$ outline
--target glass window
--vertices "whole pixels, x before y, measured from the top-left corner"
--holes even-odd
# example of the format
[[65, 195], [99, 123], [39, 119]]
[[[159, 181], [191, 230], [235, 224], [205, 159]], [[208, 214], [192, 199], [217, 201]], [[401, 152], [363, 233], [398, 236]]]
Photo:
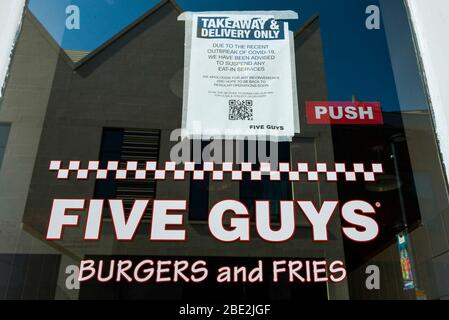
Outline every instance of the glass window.
[[6, 150], [7, 142], [10, 129], [10, 126], [5, 124], [0, 124], [0, 169], [1, 167], [2, 161]]
[[[209, 192], [210, 174], [206, 171], [202, 179], [194, 179], [193, 175], [191, 176], [190, 181], [189, 204], [189, 219], [193, 221], [207, 221], [208, 217], [209, 209]], [[192, 149], [195, 142], [201, 145], [201, 151], [202, 153], [209, 143], [201, 141], [192, 141]], [[199, 170], [203, 167], [204, 163], [202, 157], [200, 163], [195, 162], [195, 169]], [[193, 158], [190, 160], [194, 160]]]
[[[144, 170], [147, 162], [157, 162], [159, 153], [160, 130], [137, 129], [104, 128], [100, 152], [99, 163], [100, 168], [108, 168], [108, 164], [112, 161], [117, 161], [119, 169], [127, 170], [127, 165], [128, 161], [138, 161], [137, 170]], [[97, 180], [94, 194], [96, 199], [119, 199], [123, 200], [123, 206], [126, 213], [131, 211], [135, 199], [149, 199], [154, 200], [156, 195], [156, 183], [153, 172], [152, 176], [146, 175], [145, 179], [136, 179], [135, 174], [135, 170], [128, 171], [128, 179], [117, 180], [113, 174], [109, 174], [105, 180]], [[144, 218], [149, 219], [151, 215], [152, 202], [147, 207]]]
[[[447, 178], [440, 155], [442, 151], [435, 130], [435, 120], [408, 10], [403, 0], [265, 0], [179, 0], [175, 1], [107, 0], [29, 0], [21, 24], [0, 109], [0, 226], [7, 226], [0, 230], [0, 298], [53, 299], [89, 299], [96, 296], [113, 299], [185, 299], [199, 297], [210, 300], [259, 298], [298, 301], [305, 299], [443, 299], [449, 297], [447, 277], [449, 256], [449, 203]], [[137, 263], [143, 259], [205, 261], [211, 269], [221, 265], [246, 265], [255, 267], [259, 260], [270, 265], [265, 271], [271, 274], [272, 261], [293, 259], [300, 263], [343, 262], [346, 273], [342, 281], [305, 284], [282, 277], [280, 283], [266, 282], [256, 285], [229, 282], [222, 286], [209, 279], [195, 287], [190, 283], [151, 283], [86, 281], [74, 289], [67, 286], [67, 270], [78, 270], [82, 258], [104, 263], [104, 269], [122, 258]], [[179, 20], [181, 13], [202, 12], [213, 21], [231, 13], [275, 11], [283, 18], [268, 18], [271, 28], [261, 23], [259, 36], [275, 37], [245, 48], [241, 39], [229, 40], [219, 24], [213, 32], [223, 31], [193, 68], [189, 65], [201, 51], [192, 40], [208, 41], [200, 26], [195, 34], [189, 27], [199, 20]], [[231, 134], [220, 138], [201, 130], [202, 136], [186, 134], [186, 127], [198, 118], [206, 125], [223, 120], [225, 129], [263, 130], [270, 133], [251, 147], [254, 136]], [[207, 222], [212, 207], [227, 200], [238, 204], [239, 216], [224, 214], [222, 232], [232, 238], [227, 242], [211, 232]], [[126, 215], [122, 221], [112, 221], [111, 211], [106, 200], [101, 221], [87, 220], [89, 199], [122, 199]], [[64, 225], [54, 238], [48, 236], [50, 221], [56, 200], [75, 200], [65, 212], [78, 217], [78, 224]], [[288, 233], [289, 213], [281, 211], [281, 200], [293, 204], [294, 229], [288, 240], [267, 241], [267, 235]], [[255, 204], [257, 200], [270, 201], [270, 228], [262, 229]], [[150, 199], [141, 222], [131, 220], [129, 214], [136, 199]], [[380, 281], [374, 290], [366, 285], [367, 270], [373, 266], [380, 270]], [[280, 58], [266, 48], [267, 41], [286, 44]], [[101, 224], [100, 239], [88, 241], [87, 224], [92, 229]], [[347, 234], [362, 234], [377, 227], [370, 240], [356, 241]], [[313, 221], [326, 218], [325, 205], [334, 206], [320, 233]], [[251, 38], [251, 31], [244, 28], [227, 36]], [[276, 32], [279, 25], [293, 32], [283, 38]], [[122, 223], [121, 240], [114, 231], [113, 222]], [[276, 121], [293, 124], [291, 129], [271, 123]], [[227, 51], [230, 43], [246, 53]], [[249, 59], [248, 47], [259, 60], [255, 63]], [[275, 81], [289, 74], [287, 85]], [[157, 209], [165, 224], [151, 215]], [[366, 205], [351, 211], [347, 204]], [[218, 73], [236, 71], [230, 78]], [[274, 92], [287, 92], [269, 100]], [[152, 236], [177, 237], [176, 241]], [[232, 232], [250, 232], [236, 237]], [[214, 69], [207, 63], [216, 58]], [[52, 275], [41, 273], [48, 267]], [[248, 20], [258, 26], [258, 19]], [[8, 140], [8, 157], [4, 156]]]
[[[272, 222], [280, 222], [280, 201], [285, 200], [292, 200], [291, 182], [289, 180], [288, 173], [281, 173], [279, 181], [271, 181], [271, 180], [268, 174], [263, 175], [260, 181], [250, 179], [251, 172], [245, 172], [243, 175], [243, 179], [240, 183], [240, 199], [247, 207], [253, 220], [255, 216], [255, 204], [256, 200], [270, 200], [270, 218]], [[277, 158], [280, 163], [290, 163], [290, 144], [286, 142], [278, 143], [263, 142], [256, 145], [256, 154], [263, 153], [269, 155], [273, 152], [277, 153]], [[253, 165], [255, 170], [260, 170], [260, 162], [258, 159]], [[248, 159], [248, 151], [249, 153], [248, 143], [246, 143], [245, 154], [245, 159]]]

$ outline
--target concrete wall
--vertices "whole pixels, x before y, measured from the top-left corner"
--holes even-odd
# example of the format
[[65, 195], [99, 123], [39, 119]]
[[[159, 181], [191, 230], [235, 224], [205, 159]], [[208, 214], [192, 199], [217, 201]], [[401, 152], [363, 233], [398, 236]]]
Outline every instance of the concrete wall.
[[10, 124], [10, 131], [0, 173], [0, 223], [1, 227], [0, 240], [0, 249], [1, 253], [29, 252], [42, 250], [42, 254], [48, 252], [48, 246], [23, 231], [22, 226], [23, 215], [41, 134], [56, 65], [59, 52], [51, 47], [47, 41], [43, 38], [34, 24], [29, 20], [25, 20], [22, 27], [21, 40], [17, 43], [14, 56], [11, 63], [11, 75], [8, 80], [8, 86], [2, 99], [2, 106], [0, 110], [0, 122]]

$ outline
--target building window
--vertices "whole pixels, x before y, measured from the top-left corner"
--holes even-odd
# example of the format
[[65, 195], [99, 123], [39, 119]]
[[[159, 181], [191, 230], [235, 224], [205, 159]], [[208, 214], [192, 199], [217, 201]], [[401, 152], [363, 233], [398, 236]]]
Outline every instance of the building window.
[[[255, 200], [270, 200], [270, 212], [272, 222], [280, 222], [280, 200], [292, 200], [292, 192], [291, 183], [289, 182], [288, 173], [281, 173], [281, 181], [270, 181], [269, 176], [263, 176], [261, 181], [251, 180], [250, 173], [245, 172], [239, 186], [240, 201], [245, 204], [249, 211], [252, 219], [255, 217]], [[191, 177], [190, 188], [189, 211], [189, 220], [198, 221], [204, 221], [208, 219], [209, 205], [209, 190], [210, 174], [206, 172], [203, 180], [193, 180]], [[290, 144], [286, 142], [276, 144], [277, 150], [277, 158], [279, 162], [290, 163]], [[274, 156], [269, 153], [275, 150], [272, 143], [266, 141], [266, 155]], [[248, 154], [249, 150], [247, 142], [245, 142], [244, 153], [244, 161], [248, 162], [250, 158]], [[260, 162], [258, 159], [253, 166], [254, 170], [260, 170]], [[196, 169], [201, 169], [203, 164], [201, 159], [201, 163], [196, 163]], [[202, 143], [202, 151], [210, 142], [208, 141]], [[254, 151], [258, 155], [260, 146], [259, 143], [257, 147]]]
[[[280, 200], [292, 200], [292, 192], [291, 183], [289, 182], [288, 173], [282, 173], [280, 181], [270, 181], [269, 176], [263, 175], [261, 181], [251, 180], [250, 173], [247, 172], [243, 174], [243, 178], [240, 184], [240, 201], [244, 203], [248, 209], [251, 215], [251, 218], [254, 219], [255, 213], [255, 200], [270, 200], [270, 210], [271, 222], [280, 222]], [[287, 142], [276, 143], [278, 155], [277, 159], [280, 162], [290, 163], [290, 144]], [[275, 150], [273, 142], [266, 142], [266, 154], [272, 157], [271, 152]], [[260, 170], [260, 162], [258, 159], [255, 164], [255, 170]], [[262, 142], [258, 142], [256, 150], [256, 154], [259, 154], [259, 149]], [[249, 148], [245, 146], [245, 159], [249, 159], [247, 153]]]
[[6, 146], [9, 134], [10, 129], [10, 125], [4, 124], [0, 124], [0, 169], [1, 167], [4, 155], [6, 150]]
[[[160, 141], [160, 130], [146, 129], [134, 129], [104, 128], [99, 159], [101, 168], [105, 168], [108, 161], [119, 161], [119, 169], [126, 169], [126, 161], [138, 161], [138, 169], [145, 169], [145, 165], [147, 161], [158, 161]], [[104, 199], [123, 199], [125, 212], [129, 214], [135, 199], [150, 199], [143, 219], [147, 220], [151, 218], [152, 206], [153, 201], [156, 195], [156, 182], [154, 179], [154, 173], [148, 172], [145, 180], [137, 180], [130, 177], [125, 180], [117, 180], [113, 175], [109, 175], [107, 179], [103, 180], [97, 180], [94, 194], [95, 198]]]
[[[209, 185], [210, 177], [209, 173], [204, 173], [204, 179], [200, 180], [193, 180], [193, 177], [191, 177], [190, 185], [189, 206], [189, 220], [196, 221], [205, 221], [208, 219], [209, 205]], [[211, 141], [201, 141], [201, 154], [204, 149]], [[195, 169], [200, 170], [203, 166], [203, 160], [202, 157], [200, 163], [195, 163]]]

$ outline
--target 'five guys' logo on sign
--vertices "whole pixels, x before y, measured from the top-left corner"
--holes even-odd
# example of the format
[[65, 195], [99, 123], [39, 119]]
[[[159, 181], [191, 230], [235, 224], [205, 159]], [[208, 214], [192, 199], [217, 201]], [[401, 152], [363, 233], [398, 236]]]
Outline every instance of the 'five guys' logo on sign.
[[363, 124], [370, 125], [383, 124], [382, 110], [379, 102], [335, 102], [313, 101], [306, 102], [307, 124]]

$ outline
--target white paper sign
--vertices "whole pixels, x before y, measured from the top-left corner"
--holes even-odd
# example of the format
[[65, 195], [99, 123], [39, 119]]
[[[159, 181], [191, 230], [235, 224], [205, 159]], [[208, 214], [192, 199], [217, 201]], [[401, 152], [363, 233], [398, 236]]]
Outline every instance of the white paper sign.
[[266, 139], [290, 140], [299, 129], [297, 110], [297, 104], [293, 36], [289, 30], [287, 22], [277, 20], [273, 13], [259, 12], [231, 13], [190, 13], [190, 20], [186, 22], [186, 61], [184, 83], [184, 98], [183, 125], [186, 135], [193, 137], [216, 137], [237, 138], [244, 137]]

